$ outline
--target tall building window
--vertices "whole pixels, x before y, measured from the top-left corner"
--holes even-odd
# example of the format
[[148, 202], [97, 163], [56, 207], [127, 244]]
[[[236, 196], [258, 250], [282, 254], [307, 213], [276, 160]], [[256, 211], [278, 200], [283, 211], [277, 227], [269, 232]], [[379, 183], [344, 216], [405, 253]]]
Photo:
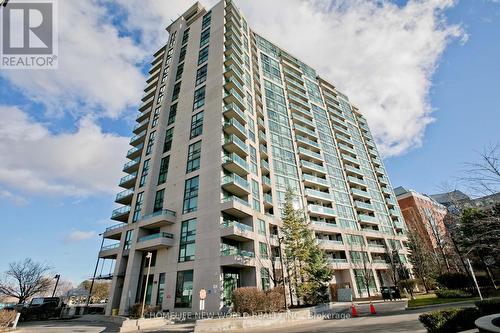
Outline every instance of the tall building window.
[[258, 233], [261, 235], [266, 235], [266, 224], [264, 220], [258, 219]]
[[200, 48], [207, 44], [208, 44], [210, 35], [210, 29], [206, 29], [201, 33], [200, 42]]
[[175, 296], [175, 300], [174, 307], [181, 308], [192, 308], [193, 280], [193, 270], [188, 270], [186, 271], [178, 271], [177, 276]]
[[149, 159], [144, 161], [143, 167], [139, 184], [139, 187], [141, 187], [145, 185], [147, 178], [147, 176], [149, 171], [150, 161]]
[[172, 101], [174, 101], [178, 99], [180, 91], [181, 86], [181, 82], [177, 82], [174, 86], [173, 88]]
[[[173, 49], [169, 49], [167, 53], [166, 62], [165, 66], [167, 66], [169, 65], [172, 59]], [[167, 71], [165, 70], [164, 70], [165, 73]], [[165, 68], [167, 69], [169, 67]]]
[[267, 290], [270, 289], [270, 276], [268, 268], [262, 267], [260, 272], [261, 274], [261, 283], [263, 290]]
[[197, 86], [205, 82], [207, 77], [207, 64], [205, 64], [197, 70], [197, 72], [195, 86]]
[[183, 45], [185, 46], [182, 46], [180, 51], [179, 60], [178, 62], [180, 63], [184, 61], [185, 59], [187, 49], [187, 45]]
[[203, 106], [204, 106], [205, 100], [205, 86], [203, 86], [195, 91], [194, 95], [193, 110], [195, 110]]
[[170, 106], [168, 122], [167, 121], [167, 126], [173, 124], [175, 121], [177, 112], [177, 108], [178, 104], [176, 103]]
[[180, 239], [179, 262], [191, 261], [195, 259], [195, 247], [196, 227], [196, 223], [197, 223], [196, 219], [190, 219], [182, 222]]
[[169, 48], [173, 46], [175, 42], [177, 31], [174, 31], [171, 35], [168, 47], [169, 47]]
[[133, 230], [128, 230], [126, 233], [124, 244], [124, 250], [129, 250], [132, 242]]
[[187, 173], [197, 170], [200, 168], [201, 146], [201, 140], [197, 142], [190, 145], [189, 144], [188, 151], [188, 156], [186, 172]]
[[259, 211], [260, 211], [261, 206], [260, 203], [260, 193], [258, 181], [252, 180], [252, 188], [253, 202], [253, 206], [254, 210]]
[[165, 190], [163, 189], [156, 192], [155, 199], [154, 203], [153, 212], [156, 212], [162, 210], [163, 208], [164, 194]]
[[266, 243], [260, 242], [259, 243], [259, 251], [260, 257], [264, 259], [268, 259], [268, 248]]
[[201, 30], [203, 30], [210, 26], [211, 20], [211, 11], [209, 12], [203, 16], [202, 22], [202, 26]]
[[154, 111], [152, 124], [151, 126], [152, 128], [156, 127], [156, 126], [158, 122], [161, 110], [161, 106], [158, 106]]
[[166, 82], [164, 81], [166, 81], [168, 77], [168, 73], [169, 67], [165, 67], [163, 72], [161, 82], [162, 84]]
[[172, 144], [174, 127], [172, 127], [166, 130], [165, 138], [164, 142], [163, 153], [170, 151]]
[[183, 45], [187, 43], [189, 38], [189, 33], [190, 29], [189, 28], [184, 31], [181, 44]]
[[183, 214], [196, 211], [197, 210], [198, 198], [199, 182], [199, 178], [200, 177], [196, 176], [185, 181], [184, 199], [183, 204]]
[[181, 79], [183, 73], [184, 67], [184, 63], [182, 63], [177, 67], [176, 78], [175, 76], [175, 81], [179, 81], [177, 80]]
[[156, 304], [157, 306], [161, 306], [163, 302], [164, 297], [165, 283], [165, 273], [160, 273], [159, 276], [158, 285], [157, 300]]
[[148, 140], [145, 156], [149, 155], [152, 151], [152, 149], [154, 144], [155, 138], [155, 131], [154, 131], [150, 133]]
[[199, 51], [198, 65], [200, 65], [206, 61], [208, 60], [209, 52], [209, 47], [207, 46]]
[[191, 139], [196, 137], [202, 134], [203, 124], [203, 112], [200, 112], [192, 116], [190, 137]]
[[165, 183], [167, 178], [169, 163], [170, 156], [165, 156], [167, 157], [162, 158], [160, 163], [160, 167], [158, 179], [158, 185]]
[[136, 200], [132, 222], [137, 222], [139, 219], [141, 215], [142, 205], [144, 197], [144, 192], [142, 192], [138, 194]]

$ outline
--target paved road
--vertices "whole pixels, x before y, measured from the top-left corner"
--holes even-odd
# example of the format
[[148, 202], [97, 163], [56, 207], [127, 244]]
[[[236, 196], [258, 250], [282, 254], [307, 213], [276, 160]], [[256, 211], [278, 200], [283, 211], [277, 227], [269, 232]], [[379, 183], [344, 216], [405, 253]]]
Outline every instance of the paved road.
[[[439, 309], [458, 306], [451, 304], [443, 304], [436, 308], [431, 309], [405, 310], [405, 302], [388, 302], [375, 304], [377, 315], [370, 315], [368, 304], [358, 305], [359, 318], [337, 319], [330, 319], [335, 317], [330, 314], [328, 319], [310, 319], [293, 326], [284, 328], [272, 328], [259, 330], [245, 331], [255, 333], [274, 333], [278, 332], [297, 333], [328, 333], [332, 332], [339, 333], [351, 332], [362, 333], [392, 332], [399, 333], [422, 333], [426, 332], [424, 328], [417, 319], [421, 313]], [[117, 328], [114, 324], [92, 323], [75, 319], [73, 320], [38, 321], [26, 323], [21, 323], [17, 332], [24, 333], [67, 333], [76, 332], [80, 333], [117, 332]], [[168, 326], [164, 328], [156, 330], [140, 331], [143, 333], [164, 332], [173, 333], [185, 333], [193, 331], [195, 325], [187, 323]], [[346, 310], [339, 309], [334, 311], [344, 313]], [[459, 305], [462, 306], [472, 306], [472, 301], [470, 305]]]

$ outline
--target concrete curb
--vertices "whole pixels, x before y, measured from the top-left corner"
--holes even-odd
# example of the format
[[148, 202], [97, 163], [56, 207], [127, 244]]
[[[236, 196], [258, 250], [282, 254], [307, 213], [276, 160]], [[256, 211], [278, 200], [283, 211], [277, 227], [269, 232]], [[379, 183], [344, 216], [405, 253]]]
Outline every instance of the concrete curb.
[[408, 304], [405, 308], [405, 310], [413, 310], [430, 309], [442, 307], [458, 305], [473, 305], [475, 308], [474, 302], [477, 300], [471, 300], [467, 301], [452, 302], [437, 304], [429, 305], [414, 307], [408, 307]]

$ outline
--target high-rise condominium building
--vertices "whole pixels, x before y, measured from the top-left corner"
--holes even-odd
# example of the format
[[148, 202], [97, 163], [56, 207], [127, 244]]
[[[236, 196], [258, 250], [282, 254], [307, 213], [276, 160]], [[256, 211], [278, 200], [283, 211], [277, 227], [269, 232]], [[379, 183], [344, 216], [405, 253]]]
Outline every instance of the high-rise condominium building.
[[[197, 2], [167, 28], [169, 39], [154, 55], [131, 144], [123, 170], [127, 175], [119, 182], [125, 190], [117, 195], [116, 202], [123, 205], [112, 212], [112, 219], [121, 223], [106, 230], [103, 235], [105, 242], [99, 257], [116, 260], [107, 312], [118, 308], [121, 315], [145, 297], [147, 303], [172, 311], [199, 311], [201, 288], [206, 290], [205, 311], [215, 311], [231, 303], [232, 290], [241, 286], [273, 287], [273, 277], [280, 274], [278, 238], [281, 209], [286, 189], [291, 188], [296, 192], [296, 205], [305, 211], [318, 240], [335, 272], [331, 290], [335, 300], [337, 288], [352, 287], [355, 297], [365, 297], [367, 287], [374, 291], [383, 285], [392, 285], [387, 253], [396, 251], [398, 259], [406, 263], [404, 223], [395, 197], [365, 119], [348, 98], [304, 63], [252, 31], [244, 17], [232, 1], [222, 0], [208, 11]], [[368, 261], [374, 278], [369, 286], [364, 285], [359, 263]], [[152, 253], [151, 268], [147, 277], [149, 262], [146, 258], [148, 252]]]

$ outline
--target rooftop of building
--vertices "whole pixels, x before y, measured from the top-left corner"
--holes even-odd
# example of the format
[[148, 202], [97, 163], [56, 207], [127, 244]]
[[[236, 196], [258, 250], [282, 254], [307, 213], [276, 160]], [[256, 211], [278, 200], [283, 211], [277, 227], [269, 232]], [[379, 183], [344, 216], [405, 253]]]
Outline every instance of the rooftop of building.
[[415, 196], [427, 201], [432, 202], [432, 204], [444, 207], [441, 208], [445, 208], [441, 203], [436, 200], [431, 196], [424, 194], [421, 193], [411, 189], [408, 189], [402, 186], [397, 186], [399, 187], [394, 188], [394, 191], [396, 196], [398, 200], [406, 198], [411, 196]]

